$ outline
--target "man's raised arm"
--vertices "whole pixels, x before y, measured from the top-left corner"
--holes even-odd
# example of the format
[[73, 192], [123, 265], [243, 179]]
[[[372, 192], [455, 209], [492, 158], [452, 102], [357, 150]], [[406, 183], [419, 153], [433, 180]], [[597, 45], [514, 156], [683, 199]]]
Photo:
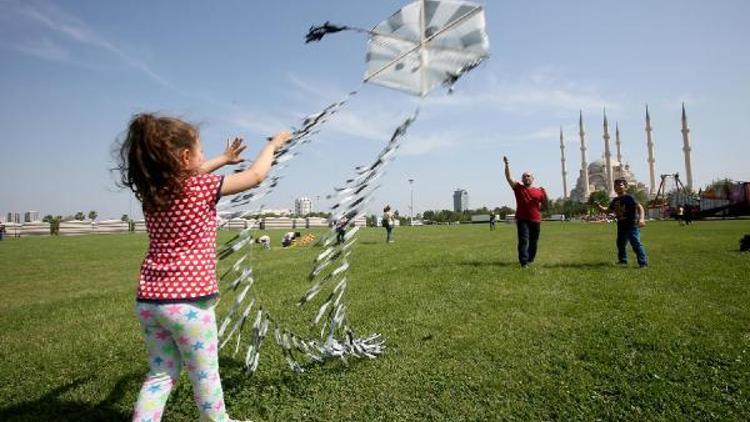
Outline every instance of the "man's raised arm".
[[510, 170], [509, 167], [509, 162], [507, 156], [503, 156], [504, 168], [505, 176], [507, 181], [511, 188], [515, 188], [516, 182], [511, 176]]

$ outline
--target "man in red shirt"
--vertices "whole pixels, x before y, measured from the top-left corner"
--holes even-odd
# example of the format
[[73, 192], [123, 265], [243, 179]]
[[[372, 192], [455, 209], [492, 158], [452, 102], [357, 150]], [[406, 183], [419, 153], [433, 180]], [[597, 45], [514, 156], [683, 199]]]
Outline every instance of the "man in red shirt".
[[541, 222], [541, 212], [542, 208], [546, 208], [548, 199], [545, 190], [540, 187], [533, 187], [534, 176], [529, 172], [522, 173], [522, 183], [515, 181], [511, 176], [508, 158], [504, 156], [503, 159], [505, 166], [505, 176], [514, 193], [516, 200], [517, 208], [515, 217], [517, 226], [518, 246], [518, 257], [521, 267], [525, 267], [534, 261], [536, 254]]

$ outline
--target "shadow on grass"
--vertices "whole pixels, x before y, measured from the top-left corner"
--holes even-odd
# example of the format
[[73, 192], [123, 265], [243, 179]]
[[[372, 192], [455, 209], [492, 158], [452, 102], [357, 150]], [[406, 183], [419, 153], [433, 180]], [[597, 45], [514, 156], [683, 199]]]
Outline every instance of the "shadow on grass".
[[[530, 264], [530, 267], [545, 268], [562, 268], [589, 269], [614, 267], [613, 265], [607, 262], [571, 263], [538, 263]], [[458, 265], [476, 267], [516, 267], [520, 269], [520, 266], [518, 262], [488, 261], [466, 261], [464, 262], [459, 262]]]
[[[478, 261], [474, 260], [470, 261], [459, 262], [458, 265], [464, 266], [479, 267], [520, 267], [519, 263], [515, 261], [511, 262], [497, 261]], [[429, 267], [433, 268], [436, 266], [431, 266]]]
[[359, 241], [359, 244], [366, 245], [373, 245], [384, 244], [388, 244], [384, 241], [378, 241], [372, 240], [369, 240], [365, 241]]
[[364, 362], [371, 362], [365, 358], [357, 358], [349, 357], [345, 363], [339, 359], [328, 360], [323, 363], [315, 362], [302, 363], [303, 373], [295, 373], [285, 365], [279, 372], [275, 370], [263, 372], [261, 367], [254, 375], [247, 373], [243, 362], [233, 359], [221, 358], [220, 363], [222, 383], [225, 395], [234, 395], [247, 389], [249, 382], [261, 391], [270, 386], [284, 390], [290, 395], [299, 397], [309, 392], [310, 388], [316, 388], [308, 381], [310, 376], [322, 376], [337, 375], [351, 371]]
[[595, 262], [573, 263], [566, 263], [562, 262], [564, 263], [537, 264], [538, 267], [547, 268], [565, 268], [586, 269], [615, 268], [615, 265], [608, 262]]
[[142, 375], [130, 374], [120, 379], [106, 398], [97, 404], [61, 399], [67, 392], [75, 389], [91, 380], [94, 376], [83, 377], [56, 388], [37, 399], [6, 407], [0, 408], [0, 420], [5, 421], [129, 421], [131, 416], [130, 411], [124, 412], [117, 407], [126, 391], [137, 389], [142, 379]]

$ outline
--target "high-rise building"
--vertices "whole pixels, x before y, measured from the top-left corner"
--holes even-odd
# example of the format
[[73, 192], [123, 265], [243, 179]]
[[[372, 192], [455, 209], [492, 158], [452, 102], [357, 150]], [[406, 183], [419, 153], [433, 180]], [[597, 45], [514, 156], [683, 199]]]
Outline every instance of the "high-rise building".
[[310, 198], [306, 197], [300, 197], [295, 200], [295, 214], [298, 216], [306, 216], [312, 212], [312, 202]]
[[454, 210], [456, 212], [461, 212], [465, 211], [469, 209], [469, 199], [468, 192], [464, 189], [456, 189], [453, 194], [453, 198]]
[[38, 221], [40, 220], [39, 215], [39, 211], [29, 210], [24, 215], [24, 222], [33, 222]]
[[13, 213], [13, 217], [12, 222], [17, 223], [15, 224], [20, 224], [21, 222], [21, 217], [20, 213]]

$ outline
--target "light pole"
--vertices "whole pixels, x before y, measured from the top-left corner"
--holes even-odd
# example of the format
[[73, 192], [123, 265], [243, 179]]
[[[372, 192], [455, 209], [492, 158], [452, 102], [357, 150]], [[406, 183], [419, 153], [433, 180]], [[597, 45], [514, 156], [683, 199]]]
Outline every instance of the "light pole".
[[413, 225], [413, 185], [414, 179], [410, 178], [408, 181], [410, 185], [410, 225], [414, 226]]

